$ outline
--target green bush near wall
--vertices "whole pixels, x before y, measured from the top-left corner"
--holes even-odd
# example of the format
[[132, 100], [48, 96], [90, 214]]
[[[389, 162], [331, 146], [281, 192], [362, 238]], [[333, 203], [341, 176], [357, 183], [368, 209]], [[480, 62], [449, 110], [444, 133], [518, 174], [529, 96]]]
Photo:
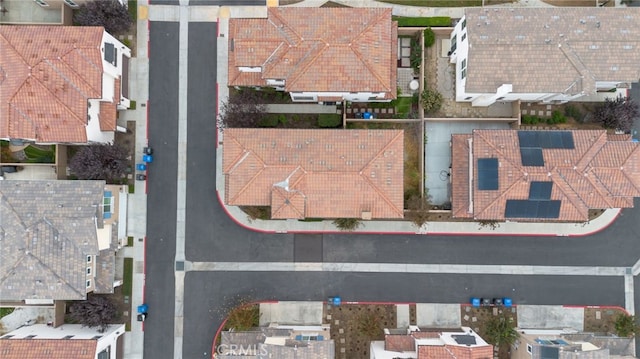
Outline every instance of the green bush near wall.
[[405, 17], [393, 16], [393, 20], [398, 22], [398, 26], [403, 27], [450, 27], [452, 23], [450, 17]]
[[318, 123], [319, 127], [328, 128], [334, 128], [340, 126], [342, 123], [342, 116], [338, 114], [319, 114], [318, 117]]

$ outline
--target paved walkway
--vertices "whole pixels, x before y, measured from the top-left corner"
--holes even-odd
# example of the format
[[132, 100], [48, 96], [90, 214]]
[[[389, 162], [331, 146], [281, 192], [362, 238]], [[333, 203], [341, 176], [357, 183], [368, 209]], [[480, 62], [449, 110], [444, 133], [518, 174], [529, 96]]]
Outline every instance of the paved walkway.
[[307, 104], [272, 104], [266, 105], [266, 113], [278, 113], [287, 114], [291, 113], [298, 114], [336, 114], [337, 106], [333, 105]]

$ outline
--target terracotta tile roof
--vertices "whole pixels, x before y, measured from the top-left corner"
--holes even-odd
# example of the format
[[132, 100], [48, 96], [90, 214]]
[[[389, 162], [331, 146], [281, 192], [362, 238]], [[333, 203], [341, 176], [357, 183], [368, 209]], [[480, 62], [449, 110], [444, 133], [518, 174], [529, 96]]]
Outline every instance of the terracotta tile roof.
[[596, 91], [596, 81], [633, 82], [640, 78], [640, 29], [637, 25], [640, 21], [640, 9], [601, 7], [571, 7], [560, 10], [553, 8], [498, 8], [494, 9], [472, 8], [465, 9], [469, 46], [467, 70], [466, 92], [494, 93], [501, 84], [513, 84], [513, 93], [545, 93], [549, 92], [575, 94], [583, 92], [590, 94]]
[[0, 247], [0, 301], [17, 301], [28, 299], [80, 300], [86, 298], [86, 279], [87, 255], [98, 255], [98, 247], [96, 218], [102, 218], [102, 203], [104, 191], [104, 181], [69, 181], [65, 180], [45, 181], [22, 180], [18, 181], [5, 180], [0, 182], [0, 223], [2, 243]]
[[[299, 130], [277, 129], [249, 129], [229, 128], [224, 132], [223, 171], [225, 175], [225, 203], [232, 205], [272, 206], [272, 218], [360, 218], [364, 212], [371, 212], [372, 218], [403, 218], [403, 130]], [[339, 197], [342, 206], [334, 205]]]
[[452, 204], [452, 216], [458, 218], [472, 218], [474, 214], [470, 211], [469, 182], [469, 168], [462, 165], [469, 162], [469, 150], [468, 139], [472, 136], [468, 135], [453, 134], [452, 137], [452, 159], [456, 159], [452, 165], [451, 174], [451, 178], [455, 180], [451, 188]]
[[0, 339], [0, 356], [4, 359], [67, 359], [71, 358], [78, 359], [94, 359], [96, 355], [97, 344], [97, 340], [85, 339], [65, 340], [67, 339]]
[[[473, 217], [480, 220], [504, 220], [507, 200], [528, 200], [532, 182], [551, 182], [551, 193], [548, 200], [560, 202], [559, 216], [549, 220], [570, 221], [587, 221], [589, 209], [618, 208], [633, 207], [633, 197], [640, 197], [640, 144], [627, 141], [609, 141], [605, 130], [590, 130], [558, 131], [572, 134], [574, 149], [541, 148], [543, 164], [539, 166], [523, 165], [520, 149], [519, 135], [517, 130], [475, 130], [472, 135], [452, 136], [452, 154], [453, 158], [452, 173], [453, 213], [462, 217], [466, 211], [469, 184], [468, 179], [469, 159], [464, 157], [462, 153], [467, 138], [472, 138], [473, 156]], [[479, 172], [477, 162], [483, 158], [498, 158], [498, 190], [478, 190]], [[524, 132], [540, 132], [541, 136], [549, 137], [553, 131], [520, 131]]]
[[100, 101], [100, 112], [99, 116], [100, 130], [103, 131], [113, 131], [116, 129], [117, 115], [117, 108], [115, 104], [108, 102]]
[[[390, 99], [396, 97], [396, 69], [397, 23], [391, 20], [391, 9], [375, 8], [323, 8], [294, 7], [290, 8], [268, 8], [268, 19], [229, 19], [229, 86], [266, 86], [266, 79], [285, 79], [285, 91], [292, 92], [310, 91], [317, 92], [386, 92]], [[260, 67], [262, 72], [240, 72], [238, 67]]]
[[102, 98], [102, 61], [100, 47], [104, 30], [100, 27], [32, 26], [0, 26], [0, 112], [0, 137], [28, 139], [44, 142], [86, 142], [87, 98]]
[[493, 347], [489, 345], [468, 347], [455, 345], [444, 345], [440, 346], [432, 345], [418, 345], [418, 359], [489, 359], [493, 358]]
[[385, 337], [385, 350], [388, 351], [404, 352], [405, 351], [415, 351], [415, 339], [413, 336], [406, 334], [399, 335], [387, 334]]

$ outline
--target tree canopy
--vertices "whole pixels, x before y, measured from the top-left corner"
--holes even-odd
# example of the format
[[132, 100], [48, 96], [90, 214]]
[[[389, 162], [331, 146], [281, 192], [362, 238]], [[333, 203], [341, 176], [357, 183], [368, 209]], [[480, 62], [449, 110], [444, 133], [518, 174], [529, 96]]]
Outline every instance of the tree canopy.
[[103, 26], [107, 32], [113, 35], [121, 34], [129, 30], [133, 24], [133, 20], [130, 15], [126, 6], [115, 0], [97, 0], [82, 4], [74, 14], [74, 23], [83, 26]]
[[106, 144], [98, 144], [94, 145], [82, 146], [69, 162], [69, 167], [71, 171], [78, 179], [89, 180], [104, 180], [110, 183], [118, 183], [126, 174], [129, 167], [128, 154], [126, 149], [118, 145]]
[[615, 99], [606, 99], [605, 102], [595, 108], [593, 112], [594, 121], [600, 123], [606, 128], [614, 129], [629, 132], [633, 126], [634, 118], [639, 116], [640, 114], [638, 106], [631, 98], [620, 96]]
[[100, 296], [94, 295], [89, 297], [86, 301], [75, 302], [70, 308], [70, 314], [72, 319], [87, 327], [93, 328], [98, 327], [98, 332], [104, 332], [116, 317], [117, 313], [117, 309], [114, 303], [105, 296]]

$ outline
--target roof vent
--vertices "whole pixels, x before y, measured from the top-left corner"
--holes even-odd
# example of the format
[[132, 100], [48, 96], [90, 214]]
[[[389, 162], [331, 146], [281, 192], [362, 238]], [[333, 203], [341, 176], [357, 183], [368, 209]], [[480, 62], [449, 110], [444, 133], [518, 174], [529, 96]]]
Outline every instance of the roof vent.
[[579, 20], [580, 24], [586, 24], [586, 20], [582, 19]]

